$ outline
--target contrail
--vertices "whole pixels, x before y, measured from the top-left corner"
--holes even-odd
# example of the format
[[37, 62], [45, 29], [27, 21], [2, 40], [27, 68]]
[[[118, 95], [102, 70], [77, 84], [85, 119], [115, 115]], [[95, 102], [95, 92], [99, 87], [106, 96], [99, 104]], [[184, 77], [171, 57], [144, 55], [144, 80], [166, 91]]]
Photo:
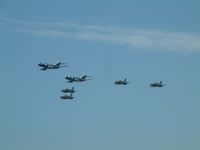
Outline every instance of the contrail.
[[143, 48], [147, 50], [149, 49], [159, 51], [166, 51], [184, 53], [189, 53], [193, 52], [198, 53], [200, 52], [200, 33], [183, 32], [173, 31], [169, 31], [157, 29], [142, 29], [121, 27], [112, 25], [84, 25], [75, 23], [61, 22], [35, 22], [20, 20], [4, 19], [0, 21], [0, 26], [8, 26], [15, 29], [17, 31], [25, 32], [31, 34], [39, 36], [51, 37], [55, 37], [72, 38], [78, 40], [98, 41], [109, 42], [113, 44], [120, 45], [126, 45], [133, 49], [138, 48]]

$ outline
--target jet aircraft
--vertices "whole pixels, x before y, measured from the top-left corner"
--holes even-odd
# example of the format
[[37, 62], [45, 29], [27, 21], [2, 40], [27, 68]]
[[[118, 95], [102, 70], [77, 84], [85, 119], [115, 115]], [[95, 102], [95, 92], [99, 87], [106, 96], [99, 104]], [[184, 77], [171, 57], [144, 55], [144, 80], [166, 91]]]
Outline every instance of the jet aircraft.
[[72, 89], [68, 88], [61, 90], [63, 93], [75, 93], [74, 87], [70, 88]]
[[150, 87], [160, 87], [167, 86], [161, 82], [163, 81], [158, 82], [160, 83], [154, 82], [156, 83], [152, 83], [151, 82]]
[[74, 98], [72, 94], [72, 92], [70, 95], [66, 95], [59, 97], [62, 99], [67, 99], [72, 100]]
[[126, 78], [123, 80], [118, 80], [114, 82], [116, 85], [126, 85], [131, 82], [127, 82]]
[[57, 69], [61, 67], [67, 67], [66, 65], [62, 65], [67, 63], [63, 63], [59, 61], [60, 62], [58, 62], [54, 64], [43, 63], [39, 63], [38, 66], [43, 67], [39, 70], [55, 69]]
[[73, 83], [74, 82], [83, 82], [88, 80], [92, 80], [93, 79], [89, 79], [87, 78], [91, 76], [84, 75], [80, 77], [70, 76], [66, 76], [65, 79], [69, 80], [67, 82]]

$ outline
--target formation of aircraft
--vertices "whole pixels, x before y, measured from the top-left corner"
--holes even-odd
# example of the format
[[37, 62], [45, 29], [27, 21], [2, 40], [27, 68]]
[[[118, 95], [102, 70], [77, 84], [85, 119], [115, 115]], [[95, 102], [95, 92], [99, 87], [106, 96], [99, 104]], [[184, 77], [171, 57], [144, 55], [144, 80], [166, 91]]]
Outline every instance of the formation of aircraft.
[[[63, 63], [60, 61], [54, 64], [42, 63], [40, 63], [38, 65], [39, 67], [43, 67], [39, 70], [55, 69], [57, 69], [61, 67], [67, 67], [66, 65], [62, 65], [67, 63]], [[74, 82], [83, 82], [89, 80], [94, 80], [88, 77], [91, 77], [87, 75], [84, 75], [80, 77], [72, 76], [67, 76], [64, 78], [68, 80], [67, 82], [73, 83]], [[74, 87], [70, 88], [66, 88], [62, 90], [60, 90], [64, 93], [70, 93], [70, 95], [68, 95], [60, 96], [61, 99], [66, 99], [70, 100], [74, 99], [73, 94], [74, 93], [75, 93]], [[114, 81], [114, 84], [117, 85], [126, 85], [131, 82], [127, 82], [127, 81], [126, 77], [124, 80], [120, 80]], [[161, 80], [160, 82], [151, 83], [150, 86], [151, 87], [158, 87], [160, 88], [167, 85], [165, 84], [163, 84]]]
[[67, 65], [63, 65], [67, 63], [63, 63], [60, 61], [56, 62], [55, 64], [41, 63], [38, 64], [39, 67], [43, 67], [39, 70], [55, 69], [57, 69], [61, 67], [67, 67]]
[[61, 99], [67, 99], [72, 100], [74, 98], [72, 93], [69, 95], [60, 96]]
[[70, 88], [68, 88], [61, 90], [63, 93], [75, 93], [74, 87]]
[[126, 85], [131, 82], [127, 82], [127, 81], [126, 77], [124, 80], [118, 80], [114, 82], [116, 85]]
[[162, 83], [162, 81], [159, 82], [157, 83], [158, 82], [152, 83], [151, 82], [150, 87], [160, 87], [158, 88], [165, 86], [166, 86], [166, 85]]
[[70, 76], [66, 76], [65, 79], [69, 80], [66, 82], [71, 82], [69, 83], [76, 82], [83, 82], [88, 80], [92, 80], [93, 79], [89, 79], [87, 78], [91, 76], [84, 75], [80, 77]]

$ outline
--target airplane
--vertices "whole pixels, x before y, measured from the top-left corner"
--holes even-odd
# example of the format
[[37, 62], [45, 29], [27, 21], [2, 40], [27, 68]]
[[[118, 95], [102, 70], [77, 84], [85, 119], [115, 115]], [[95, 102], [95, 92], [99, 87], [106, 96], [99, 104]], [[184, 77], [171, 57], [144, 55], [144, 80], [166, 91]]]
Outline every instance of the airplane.
[[84, 75], [80, 77], [70, 76], [66, 76], [65, 79], [69, 80], [66, 82], [71, 82], [69, 83], [76, 82], [83, 82], [89, 80], [94, 80], [92, 79], [88, 79], [86, 78], [91, 76]]
[[158, 83], [154, 82], [156, 83], [152, 83], [151, 82], [150, 87], [162, 87], [167, 85], [161, 83], [163, 82], [161, 81]]
[[39, 70], [55, 69], [57, 69], [61, 67], [67, 67], [66, 65], [62, 65], [67, 63], [61, 63], [63, 62], [59, 61], [54, 64], [43, 63], [39, 63], [38, 66], [43, 67]]
[[74, 98], [72, 94], [72, 92], [70, 95], [66, 95], [59, 97], [62, 99], [67, 99], [72, 100]]
[[63, 93], [74, 93], [75, 91], [73, 86], [71, 89], [68, 88], [61, 90]]
[[123, 80], [118, 80], [114, 82], [116, 85], [126, 85], [131, 82], [127, 82], [126, 78]]

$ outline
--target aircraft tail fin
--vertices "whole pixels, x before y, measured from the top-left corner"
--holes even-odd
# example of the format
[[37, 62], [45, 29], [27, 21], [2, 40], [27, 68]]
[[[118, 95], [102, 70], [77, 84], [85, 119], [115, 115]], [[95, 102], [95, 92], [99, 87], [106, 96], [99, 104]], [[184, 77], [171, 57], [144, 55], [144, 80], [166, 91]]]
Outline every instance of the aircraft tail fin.
[[74, 90], [74, 87], [70, 88], [73, 90]]
[[59, 61], [54, 65], [60, 66], [61, 65], [61, 61]]
[[125, 82], [128, 80], [125, 78], [124, 81]]
[[84, 75], [80, 78], [86, 79], [87, 75]]

